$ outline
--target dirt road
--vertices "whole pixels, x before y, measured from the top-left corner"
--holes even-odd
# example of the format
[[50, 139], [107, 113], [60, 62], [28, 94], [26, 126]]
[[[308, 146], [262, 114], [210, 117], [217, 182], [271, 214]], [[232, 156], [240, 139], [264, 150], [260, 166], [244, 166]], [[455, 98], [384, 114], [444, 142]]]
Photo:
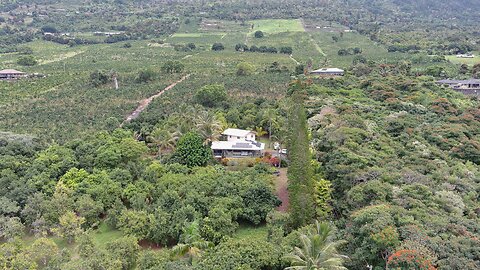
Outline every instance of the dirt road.
[[143, 112], [154, 99], [160, 96], [167, 91], [171, 89], [181, 82], [188, 78], [191, 74], [187, 74], [179, 80], [177, 82], [173, 83], [156, 94], [148, 98], [144, 99], [140, 101], [138, 106], [132, 113], [128, 115], [122, 124], [128, 123], [132, 120], [137, 119], [141, 112]]
[[279, 198], [282, 202], [282, 204], [276, 209], [281, 212], [286, 212], [288, 209], [289, 204], [288, 191], [287, 189], [288, 185], [287, 180], [288, 182], [287, 173], [287, 168], [281, 168], [280, 170], [280, 174], [276, 179], [275, 185], [276, 187], [276, 193]]

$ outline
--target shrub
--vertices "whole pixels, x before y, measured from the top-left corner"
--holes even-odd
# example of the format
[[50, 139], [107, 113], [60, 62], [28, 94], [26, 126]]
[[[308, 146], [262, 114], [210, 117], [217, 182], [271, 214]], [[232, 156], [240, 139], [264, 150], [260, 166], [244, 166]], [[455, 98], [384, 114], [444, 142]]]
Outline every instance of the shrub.
[[162, 67], [162, 71], [166, 73], [180, 73], [184, 70], [184, 66], [181, 62], [177, 61], [167, 61]]
[[255, 67], [251, 64], [246, 62], [242, 62], [237, 65], [237, 70], [236, 74], [239, 76], [248, 76], [253, 74], [255, 70]]
[[289, 47], [281, 47], [280, 49], [280, 53], [287, 54], [292, 54], [293, 52], [293, 51], [292, 47], [288, 46]]
[[303, 74], [305, 71], [305, 66], [302, 64], [298, 65], [295, 68], [295, 74], [298, 75]]
[[220, 51], [225, 49], [224, 45], [221, 43], [214, 43], [212, 46], [212, 50], [215, 51]]
[[42, 32], [45, 33], [57, 33], [58, 31], [55, 27], [50, 25], [45, 25], [47, 26], [43, 26], [41, 29]]
[[100, 70], [96, 70], [90, 74], [90, 81], [93, 86], [97, 87], [101, 85], [103, 85], [109, 82], [110, 80], [110, 76], [105, 72]]
[[36, 59], [32, 56], [22, 56], [24, 57], [20, 57], [17, 61], [17, 64], [24, 66], [33, 66], [37, 64], [38, 63]]
[[154, 71], [150, 69], [147, 69], [140, 71], [135, 80], [139, 83], [145, 83], [153, 80], [155, 76], [156, 75]]
[[194, 97], [197, 102], [206, 107], [215, 107], [221, 105], [227, 98], [227, 93], [225, 88], [223, 85], [215, 84], [213, 85], [207, 85], [203, 87], [196, 92]]
[[255, 38], [263, 38], [264, 37], [264, 33], [263, 32], [259, 30], [258, 32], [257, 30], [254, 34]]
[[237, 51], [248, 51], [249, 49], [247, 45], [245, 44], [238, 43], [240, 44], [236, 44], [235, 49]]
[[191, 50], [192, 50], [196, 49], [196, 45], [193, 43], [189, 43], [185, 46], [188, 48]]

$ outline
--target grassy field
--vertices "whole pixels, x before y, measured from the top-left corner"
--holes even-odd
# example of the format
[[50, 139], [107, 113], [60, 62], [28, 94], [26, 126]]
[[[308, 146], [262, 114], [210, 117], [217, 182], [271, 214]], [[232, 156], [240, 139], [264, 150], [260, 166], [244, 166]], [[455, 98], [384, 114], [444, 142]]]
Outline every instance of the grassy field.
[[252, 34], [256, 31], [262, 31], [268, 34], [272, 34], [286, 32], [303, 32], [304, 30], [300, 19], [267, 19], [263, 20], [257, 20], [249, 21], [249, 24], [252, 24], [254, 26], [250, 34]]
[[457, 58], [456, 55], [450, 55], [445, 57], [447, 60], [454, 64], [466, 64], [472, 66], [480, 63], [480, 57], [478, 56], [480, 52], [478, 52], [474, 53], [475, 57], [473, 58]]
[[244, 225], [241, 225], [240, 227], [235, 233], [233, 237], [237, 239], [265, 239], [267, 238], [268, 230], [266, 226], [260, 226], [256, 227]]

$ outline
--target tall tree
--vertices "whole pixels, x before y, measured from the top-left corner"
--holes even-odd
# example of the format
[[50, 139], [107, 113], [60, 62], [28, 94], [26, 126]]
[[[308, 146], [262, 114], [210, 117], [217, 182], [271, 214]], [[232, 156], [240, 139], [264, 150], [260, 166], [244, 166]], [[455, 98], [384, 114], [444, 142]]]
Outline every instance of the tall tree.
[[288, 157], [290, 162], [288, 172], [288, 185], [290, 209], [292, 225], [296, 227], [304, 226], [311, 223], [315, 215], [315, 199], [314, 197], [315, 183], [313, 176], [313, 169], [311, 163], [311, 154], [309, 146], [309, 142], [307, 126], [307, 118], [304, 105], [306, 82], [297, 80], [290, 84], [289, 94], [291, 93], [290, 99], [291, 99], [288, 117], [288, 129], [289, 129], [287, 141], [288, 149]]
[[209, 145], [213, 141], [217, 141], [221, 135], [222, 131], [222, 123], [218, 120], [216, 118], [214, 114], [204, 111], [197, 115], [199, 116], [196, 119], [196, 128], [200, 134], [204, 139], [204, 144]]
[[167, 151], [171, 151], [175, 146], [178, 139], [178, 135], [177, 132], [172, 132], [164, 128], [156, 128], [148, 138], [148, 140], [152, 142], [156, 146], [158, 150], [157, 154], [160, 156], [165, 152]]
[[173, 254], [179, 256], [183, 256], [187, 255], [189, 263], [192, 264], [194, 257], [201, 257], [201, 254], [203, 251], [205, 249], [212, 246], [212, 243], [205, 240], [201, 237], [200, 232], [198, 221], [194, 221], [186, 226], [183, 230], [182, 238], [182, 243], [177, 244], [172, 250]]
[[295, 247], [292, 253], [285, 256], [285, 258], [291, 262], [291, 266], [284, 269], [287, 270], [346, 270], [347, 268], [343, 266], [343, 262], [348, 257], [338, 254], [337, 248], [343, 241], [331, 242], [332, 230], [328, 223], [320, 223], [316, 221], [314, 230], [305, 234], [300, 234], [301, 247]]
[[190, 167], [201, 166], [205, 166], [212, 157], [212, 153], [210, 149], [203, 144], [203, 140], [201, 136], [197, 133], [189, 132], [181, 137], [178, 142], [176, 150], [174, 154], [174, 158], [180, 163], [186, 165]]
[[85, 222], [85, 218], [81, 217], [78, 217], [74, 212], [70, 211], [69, 211], [62, 215], [59, 219], [59, 225], [58, 227], [54, 229], [54, 231], [58, 236], [66, 238], [68, 243], [72, 243], [75, 238], [83, 232], [83, 231], [81, 227], [84, 222]]

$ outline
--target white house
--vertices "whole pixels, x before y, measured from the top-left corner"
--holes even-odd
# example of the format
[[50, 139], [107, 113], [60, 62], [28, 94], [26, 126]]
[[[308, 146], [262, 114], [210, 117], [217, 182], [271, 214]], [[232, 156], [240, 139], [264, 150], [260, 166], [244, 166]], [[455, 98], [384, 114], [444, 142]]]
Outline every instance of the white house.
[[471, 54], [472, 53], [469, 53], [465, 54], [459, 54], [455, 56], [458, 58], [475, 58], [475, 55]]
[[315, 70], [314, 70], [309, 73], [313, 75], [318, 75], [324, 77], [328, 77], [343, 76], [344, 74], [344, 70], [337, 68], [323, 68]]
[[227, 128], [222, 134], [226, 139], [228, 141], [247, 141], [247, 140], [251, 141], [255, 141], [256, 137], [256, 136], [255, 132], [246, 130], [237, 129], [231, 128]]
[[220, 141], [216, 141], [212, 142], [211, 148], [216, 158], [233, 157], [239, 158], [244, 157], [257, 157], [262, 156], [265, 148], [265, 144], [256, 141], [256, 136], [255, 132], [246, 130], [237, 129], [229, 128], [222, 133], [224, 140]]

